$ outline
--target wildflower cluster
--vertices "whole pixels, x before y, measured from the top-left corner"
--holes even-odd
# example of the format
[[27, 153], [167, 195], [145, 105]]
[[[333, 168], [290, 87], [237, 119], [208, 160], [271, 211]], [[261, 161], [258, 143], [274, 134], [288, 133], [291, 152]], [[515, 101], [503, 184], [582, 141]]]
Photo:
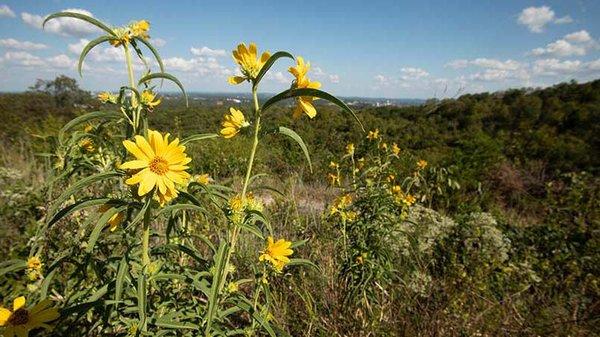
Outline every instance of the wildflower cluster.
[[[83, 50], [78, 69], [90, 50], [104, 42], [123, 50], [129, 82], [116, 92], [102, 91], [97, 97], [102, 103], [115, 105], [118, 109], [87, 113], [69, 122], [59, 133], [55, 156], [57, 160], [54, 184], [65, 187], [50, 192], [56, 195], [32, 244], [31, 252], [47, 252], [43, 264], [39, 254], [32, 254], [28, 261], [16, 260], [7, 266], [11, 272], [26, 274], [31, 281], [44, 282], [30, 291], [42, 301], [30, 309], [25, 308], [25, 299], [19, 296], [11, 309], [0, 308], [0, 326], [4, 328], [4, 335], [21, 337], [38, 328], [51, 328], [50, 323], [58, 319], [68, 322], [84, 318], [95, 322], [94, 329], [101, 335], [197, 335], [200, 329], [207, 336], [240, 334], [258, 335], [262, 329], [273, 336], [273, 319], [269, 280], [281, 276], [290, 266], [314, 266], [310, 261], [296, 258], [294, 250], [305, 241], [293, 242], [287, 238], [275, 239], [278, 228], [269, 221], [260, 195], [255, 194], [257, 178], [253, 171], [257, 149], [262, 139], [261, 118], [270, 107], [284, 99], [296, 99], [296, 106], [291, 113], [297, 117], [304, 112], [312, 119], [317, 113], [312, 103], [315, 98], [327, 99], [355, 117], [353, 111], [337, 98], [318, 89], [320, 84], [309, 79], [310, 64], [283, 51], [259, 55], [255, 44], [239, 44], [232, 54], [241, 75], [229, 78], [231, 84], [250, 82], [253, 97], [251, 111], [245, 116], [241, 109], [233, 107], [225, 114], [218, 133], [194, 134], [184, 138], [172, 137], [170, 133], [148, 128], [151, 113], [161, 102], [152, 85], [154, 80], [169, 80], [181, 88], [187, 103], [187, 96], [180, 81], [165, 71], [159, 54], [149, 41], [149, 23], [144, 19], [122, 27], [112, 28], [93, 18], [80, 13], [60, 12], [46, 17], [45, 22], [58, 18], [74, 18], [94, 25], [106, 34], [90, 42]], [[190, 143], [211, 139], [233, 141], [246, 136], [245, 127], [253, 130], [245, 174], [241, 185], [222, 186], [206, 173], [194, 172], [194, 161], [187, 151]], [[275, 62], [284, 59], [296, 61], [289, 71], [296, 77], [288, 89], [261, 104], [257, 98], [260, 80]], [[236, 269], [238, 247], [241, 240], [258, 240], [264, 248], [255, 249], [251, 265]], [[61, 243], [62, 251], [53, 252], [52, 231], [58, 223], [71, 227], [68, 239]], [[311, 163], [306, 145], [296, 131], [279, 125], [279, 133], [295, 141]], [[352, 200], [341, 200], [338, 213], [350, 222], [357, 215], [348, 209]], [[153, 73], [140, 48], [143, 44], [150, 51], [161, 71]], [[146, 67], [138, 79], [133, 66], [131, 48]], [[61, 303], [63, 317], [46, 298], [49, 292]], [[57, 287], [57, 279], [64, 275], [69, 281]], [[213, 224], [217, 225], [208, 232], [203, 229]], [[179, 294], [176, 307], [173, 294]]]

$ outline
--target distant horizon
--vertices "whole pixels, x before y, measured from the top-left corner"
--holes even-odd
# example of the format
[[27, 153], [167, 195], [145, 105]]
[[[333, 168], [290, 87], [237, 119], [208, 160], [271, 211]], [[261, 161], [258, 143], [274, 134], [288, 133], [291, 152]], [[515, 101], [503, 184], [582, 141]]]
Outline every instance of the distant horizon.
[[[376, 97], [428, 99], [453, 97], [462, 87], [464, 93], [492, 92], [525, 87], [546, 87], [573, 79], [583, 82], [598, 78], [600, 72], [600, 1], [584, 0], [573, 2], [550, 0], [535, 3], [512, 0], [497, 2], [401, 2], [390, 0], [375, 0], [367, 3], [355, 0], [323, 2], [308, 0], [299, 7], [297, 3], [278, 2], [263, 6], [237, 0], [227, 4], [207, 2], [184, 2], [177, 6], [158, 1], [85, 2], [68, 0], [42, 2], [31, 0], [0, 0], [0, 87], [0, 91], [22, 91], [39, 77], [50, 78], [62, 73], [77, 78], [83, 88], [95, 91], [114, 90], [127, 82], [123, 51], [107, 44], [93, 48], [85, 62], [82, 79], [77, 75], [77, 61], [84, 46], [99, 35], [99, 31], [86, 22], [70, 18], [57, 19], [42, 30], [41, 23], [47, 14], [69, 10], [92, 16], [110, 25], [121, 26], [133, 20], [147, 19], [150, 23], [150, 37], [163, 59], [167, 71], [178, 77], [188, 91], [233, 93], [248, 89], [247, 85], [231, 86], [226, 79], [239, 71], [230, 53], [240, 43], [256, 42], [259, 52], [285, 50], [311, 63], [310, 79], [321, 82], [326, 91], [338, 96], [372, 98]], [[287, 69], [294, 61], [282, 58], [265, 77], [259, 89], [269, 92], [278, 92], [289, 87], [292, 78]]]

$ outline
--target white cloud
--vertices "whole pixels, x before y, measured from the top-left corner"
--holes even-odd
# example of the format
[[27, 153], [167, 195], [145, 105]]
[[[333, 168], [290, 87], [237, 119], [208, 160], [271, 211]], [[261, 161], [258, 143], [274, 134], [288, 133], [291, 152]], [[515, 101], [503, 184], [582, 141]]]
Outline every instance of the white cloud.
[[68, 51], [74, 54], [75, 54], [79, 55], [83, 49], [90, 41], [91, 40], [84, 39], [80, 39], [77, 43], [71, 44], [68, 45]]
[[381, 74], [379, 74], [374, 77], [374, 78], [377, 83], [382, 85], [386, 85], [391, 81], [389, 81], [388, 77], [385, 76]]
[[556, 24], [565, 24], [572, 23], [573, 21], [573, 19], [568, 15], [565, 16], [554, 20], [555, 25]]
[[166, 40], [159, 38], [151, 38], [150, 41], [154, 46], [158, 47], [162, 47], [166, 45]]
[[527, 26], [530, 31], [535, 33], [539, 33], [543, 32], [545, 26], [550, 23], [559, 24], [563, 24], [570, 23], [574, 20], [568, 15], [560, 18], [556, 18], [555, 13], [550, 7], [546, 6], [541, 6], [539, 7], [530, 7], [523, 9], [518, 18], [518, 22], [519, 24]]
[[3, 63], [8, 63], [17, 66], [29, 67], [42, 66], [46, 63], [39, 57], [23, 51], [12, 52], [8, 51], [10, 52], [6, 52], [2, 58], [0, 58]]
[[224, 56], [226, 55], [226, 51], [222, 49], [212, 49], [205, 46], [204, 46], [200, 48], [191, 47], [190, 51], [191, 51], [192, 55], [199, 56], [220, 57]]
[[290, 77], [285, 75], [283, 72], [279, 71], [274, 73], [268, 72], [266, 76], [267, 79], [271, 79], [283, 84], [288, 84], [292, 81]]
[[0, 39], [0, 47], [3, 47], [9, 49], [32, 50], [38, 50], [48, 48], [48, 46], [44, 44], [39, 43], [35, 43], [28, 41], [19, 41], [15, 39], [9, 38], [7, 39]]
[[[69, 36], [82, 37], [90, 34], [99, 31], [99, 28], [82, 20], [71, 18], [57, 18], [46, 23], [45, 27], [45, 31], [64, 36]], [[20, 14], [22, 19], [26, 24], [38, 29], [42, 29], [42, 24], [45, 17], [24, 12]], [[80, 9], [66, 9], [62, 11], [74, 12], [87, 15], [93, 17], [92, 13], [86, 10]]]
[[454, 60], [446, 64], [445, 67], [450, 67], [454, 69], [458, 69], [465, 68], [469, 65], [469, 61], [464, 59], [456, 59], [458, 60]]
[[517, 61], [510, 59], [503, 61], [495, 59], [485, 58], [477, 58], [472, 60], [460, 59], [455, 60], [450, 62], [444, 66], [449, 67], [456, 69], [460, 69], [465, 68], [469, 66], [475, 66], [483, 68], [502, 70], [517, 70], [523, 67], [523, 64]]
[[583, 43], [592, 41], [591, 35], [585, 30], [581, 30], [581, 31], [576, 32], [565, 35], [564, 39], [570, 41], [579, 43]]
[[311, 69], [312, 76], [320, 80], [326, 80], [330, 82], [331, 83], [335, 84], [339, 83], [340, 78], [338, 74], [330, 74], [324, 71], [321, 67], [317, 66], [312, 66]]
[[406, 68], [401, 68], [401, 73], [404, 75], [401, 75], [401, 79], [404, 80], [416, 80], [429, 76], [428, 72], [420, 68], [408, 67], [404, 67]]
[[223, 76], [230, 75], [234, 72], [219, 63], [215, 57], [197, 57], [189, 59], [178, 57], [171, 57], [163, 60], [165, 66], [171, 70], [180, 71], [192, 74], [192, 75], [209, 76]]
[[0, 17], [6, 17], [15, 18], [16, 16], [15, 14], [8, 5], [0, 5]]
[[47, 58], [47, 61], [49, 65], [55, 68], [67, 69], [68, 68], [75, 68], [76, 65], [74, 60], [72, 59], [68, 56], [64, 54], [60, 54], [53, 57]]
[[582, 69], [582, 62], [578, 60], [572, 61], [568, 60], [564, 61], [561, 61], [555, 58], [550, 59], [535, 60], [533, 67], [533, 71], [535, 74], [548, 76], [566, 74], [574, 74]]
[[580, 31], [565, 35], [564, 38], [550, 43], [546, 47], [533, 49], [529, 54], [536, 56], [544, 56], [563, 57], [576, 55], [577, 56], [586, 55], [589, 50], [598, 47], [598, 44], [585, 29]]

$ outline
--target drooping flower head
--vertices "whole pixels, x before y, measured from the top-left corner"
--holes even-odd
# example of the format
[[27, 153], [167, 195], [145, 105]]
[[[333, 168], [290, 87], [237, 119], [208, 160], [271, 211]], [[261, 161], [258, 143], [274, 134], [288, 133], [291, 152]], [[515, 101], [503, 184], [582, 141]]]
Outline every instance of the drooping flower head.
[[125, 163], [120, 166], [121, 169], [138, 171], [133, 176], [125, 181], [129, 185], [139, 185], [137, 192], [138, 196], [143, 196], [156, 189], [156, 194], [155, 196], [162, 205], [176, 197], [178, 193], [175, 185], [184, 185], [191, 175], [186, 171], [191, 160], [185, 153], [185, 146], [179, 144], [179, 139], [169, 142], [170, 133], [165, 135], [153, 130], [148, 130], [148, 139], [138, 135], [135, 138], [135, 142], [128, 140], [123, 141], [123, 144], [128, 151], [136, 157], [136, 159]]
[[276, 243], [271, 235], [267, 239], [267, 246], [266, 248], [259, 257], [259, 261], [265, 261], [270, 262], [277, 271], [281, 272], [284, 266], [290, 261], [288, 257], [293, 254], [293, 250], [291, 248], [291, 242], [280, 238]]
[[49, 329], [51, 328], [48, 323], [58, 318], [60, 315], [57, 308], [51, 307], [52, 303], [49, 299], [44, 300], [29, 309], [25, 308], [26, 298], [22, 296], [15, 299], [13, 302], [12, 310], [0, 306], [0, 327], [4, 327], [4, 336], [9, 336], [26, 337], [31, 330], [40, 328]]
[[133, 36], [140, 37], [146, 39], [150, 38], [149, 37], [148, 32], [150, 28], [150, 23], [146, 20], [141, 20], [139, 21], [134, 22], [129, 26]]
[[231, 138], [235, 136], [243, 128], [249, 126], [249, 123], [245, 119], [245, 117], [241, 111], [232, 107], [229, 110], [230, 113], [224, 116], [222, 123], [222, 128], [220, 132], [224, 138]]
[[114, 95], [109, 92], [103, 91], [105, 92], [100, 92], [97, 97], [103, 103], [109, 103], [116, 104], [117, 96]]
[[41, 270], [43, 264], [42, 263], [39, 257], [35, 256], [32, 256], [28, 258], [27, 263], [27, 268], [31, 270], [37, 270], [37, 271]]
[[250, 43], [248, 48], [244, 43], [240, 43], [236, 50], [232, 51], [232, 55], [235, 62], [240, 66], [240, 70], [243, 76], [233, 76], [229, 77], [228, 82], [233, 85], [239, 84], [245, 81], [253, 81], [257, 76], [264, 65], [270, 57], [270, 53], [267, 51], [263, 52], [259, 59], [258, 55], [257, 48], [255, 43]]
[[[318, 89], [321, 87], [321, 83], [316, 81], [312, 81], [308, 78], [307, 73], [310, 68], [310, 63], [305, 63], [303, 57], [299, 56], [296, 58], [297, 62], [296, 67], [290, 67], [288, 70], [295, 78], [293, 85], [293, 89], [304, 89], [302, 88]], [[307, 96], [301, 96], [296, 99], [297, 104], [293, 112], [294, 118], [300, 118], [304, 112], [310, 118], [314, 118], [316, 115], [316, 110], [312, 103], [312, 102], [318, 98]]]
[[113, 29], [114, 34], [115, 32], [116, 37], [110, 40], [111, 45], [117, 47], [128, 44], [135, 37], [146, 39], [150, 38], [149, 37], [148, 32], [150, 28], [150, 23], [146, 20], [142, 20], [138, 21], [135, 21], [124, 27], [118, 27]]
[[150, 90], [144, 90], [141, 94], [141, 104], [151, 111], [157, 106], [161, 103], [161, 99], [155, 97], [157, 95]]

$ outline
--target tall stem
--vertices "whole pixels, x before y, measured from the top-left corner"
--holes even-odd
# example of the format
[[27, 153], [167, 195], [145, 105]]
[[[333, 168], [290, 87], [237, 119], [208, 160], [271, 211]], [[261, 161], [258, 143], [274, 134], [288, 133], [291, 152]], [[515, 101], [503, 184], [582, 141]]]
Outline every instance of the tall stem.
[[256, 87], [253, 87], [252, 92], [253, 92], [254, 110], [255, 124], [253, 144], [252, 147], [249, 160], [245, 178], [242, 191], [242, 199], [246, 198], [245, 197], [248, 185], [250, 179], [253, 166], [254, 159], [259, 140], [258, 136], [260, 128], [260, 113]]
[[149, 207], [144, 215], [143, 227], [142, 246], [142, 265], [144, 268], [148, 268], [150, 264], [149, 247], [150, 228], [151, 210]]
[[[124, 48], [128, 74], [129, 82], [129, 86], [132, 88], [136, 88], [134, 76], [133, 67], [129, 46], [125, 43], [123, 44]], [[136, 108], [133, 118], [134, 123], [133, 128], [134, 126], [134, 132], [137, 130], [139, 122], [139, 109]], [[136, 106], [136, 96], [132, 91], [131, 102], [131, 106], [134, 107]]]

